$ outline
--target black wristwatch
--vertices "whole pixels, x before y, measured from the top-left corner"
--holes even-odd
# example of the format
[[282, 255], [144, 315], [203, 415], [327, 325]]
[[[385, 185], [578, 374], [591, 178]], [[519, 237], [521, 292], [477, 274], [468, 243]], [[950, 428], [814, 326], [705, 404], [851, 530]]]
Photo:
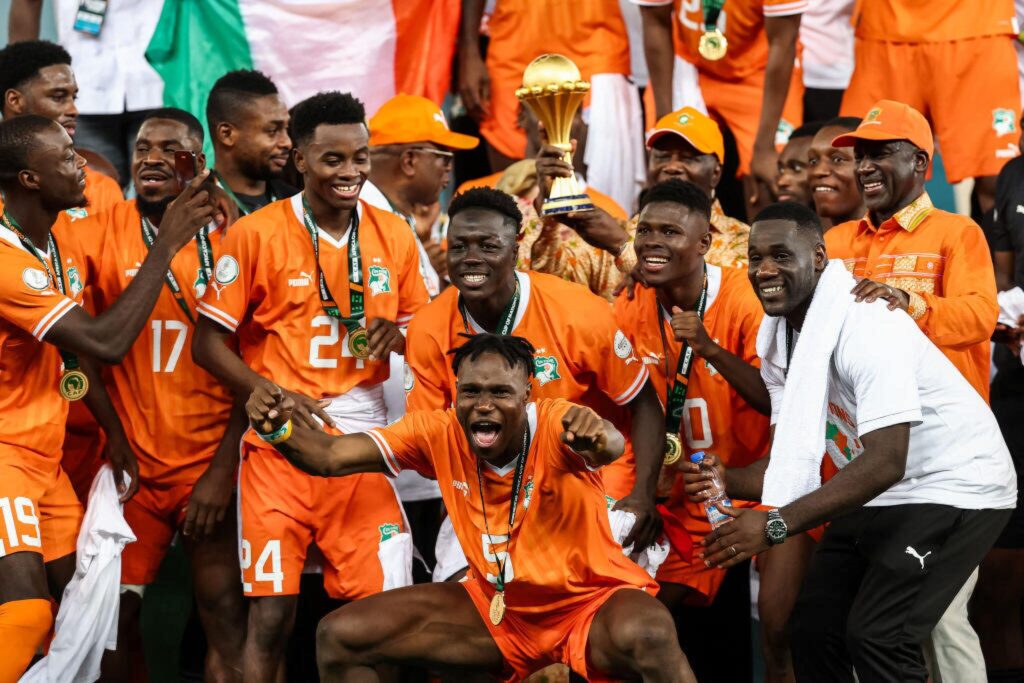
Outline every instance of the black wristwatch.
[[768, 511], [768, 516], [765, 528], [765, 535], [766, 539], [770, 545], [777, 545], [783, 543], [786, 539], [788, 535], [788, 528], [778, 509], [773, 509]]

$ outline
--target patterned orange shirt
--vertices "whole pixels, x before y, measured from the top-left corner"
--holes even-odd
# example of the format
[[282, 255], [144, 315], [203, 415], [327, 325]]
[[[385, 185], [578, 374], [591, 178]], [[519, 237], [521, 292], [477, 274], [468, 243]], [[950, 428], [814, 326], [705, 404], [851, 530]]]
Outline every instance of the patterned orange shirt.
[[998, 311], [993, 265], [985, 237], [980, 227], [968, 218], [936, 209], [926, 192], [879, 226], [873, 226], [869, 217], [840, 224], [825, 233], [825, 243], [829, 257], [843, 259], [848, 269], [856, 276], [870, 279], [906, 291], [910, 296], [910, 312], [924, 333], [936, 344], [987, 401], [989, 392], [990, 337], [995, 327]]

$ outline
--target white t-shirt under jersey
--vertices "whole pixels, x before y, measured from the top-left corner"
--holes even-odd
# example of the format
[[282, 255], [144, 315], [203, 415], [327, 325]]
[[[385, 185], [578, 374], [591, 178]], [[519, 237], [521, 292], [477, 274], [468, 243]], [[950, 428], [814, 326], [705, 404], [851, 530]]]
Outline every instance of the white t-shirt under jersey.
[[[861, 439], [865, 434], [894, 424], [911, 423], [905, 477], [866, 505], [874, 506], [932, 503], [967, 509], [1012, 509], [1016, 503], [1016, 478], [1011, 459], [991, 410], [963, 376], [903, 311], [889, 311], [885, 302], [851, 304], [830, 364], [825, 449], [840, 469], [863, 451]], [[784, 391], [786, 358], [782, 349], [763, 359], [761, 372], [771, 396], [773, 424], [777, 421]]]

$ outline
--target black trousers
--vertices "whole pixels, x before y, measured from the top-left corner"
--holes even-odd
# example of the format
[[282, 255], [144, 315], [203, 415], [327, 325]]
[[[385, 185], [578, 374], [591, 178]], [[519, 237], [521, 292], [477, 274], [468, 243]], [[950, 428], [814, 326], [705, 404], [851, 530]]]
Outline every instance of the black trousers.
[[927, 674], [920, 646], [999, 535], [1011, 514], [1011, 510], [966, 510], [934, 504], [915, 504], [884, 507], [864, 507], [832, 521], [814, 554], [791, 620], [794, 669], [799, 683], [823, 681], [853, 683], [855, 670], [860, 683], [926, 681]]

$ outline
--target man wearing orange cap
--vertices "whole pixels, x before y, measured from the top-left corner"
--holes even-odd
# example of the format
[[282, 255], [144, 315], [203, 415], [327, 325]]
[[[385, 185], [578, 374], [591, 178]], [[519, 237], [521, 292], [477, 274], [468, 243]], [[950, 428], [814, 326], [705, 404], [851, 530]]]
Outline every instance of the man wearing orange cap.
[[986, 400], [989, 393], [989, 342], [998, 314], [994, 274], [989, 249], [981, 229], [971, 219], [934, 208], [923, 186], [933, 150], [932, 132], [923, 115], [909, 105], [885, 99], [874, 105], [856, 130], [833, 139], [835, 147], [854, 147], [857, 182], [869, 213], [864, 218], [837, 225], [826, 233], [825, 240], [829, 258], [841, 258], [860, 281], [855, 291], [859, 299], [871, 302], [879, 297], [908, 312], [923, 330]]
[[[771, 198], [758, 189], [773, 190], [776, 172], [777, 146], [802, 119], [802, 87], [800, 71], [794, 68], [801, 14], [809, 4], [804, 0], [631, 0], [641, 6], [644, 30], [644, 48], [658, 115], [663, 115], [686, 102], [725, 123], [736, 138], [739, 155], [739, 175], [756, 179], [757, 185], [746, 183], [750, 202]], [[724, 46], [724, 51], [708, 50], [708, 38]]]
[[964, 2], [960, 0], [858, 0], [852, 20], [855, 30], [855, 67], [841, 106], [841, 115], [864, 116], [877, 99], [896, 96], [928, 115], [939, 140], [947, 177], [952, 183], [974, 177], [982, 211], [990, 210], [994, 204], [996, 175], [1006, 161], [1020, 154], [1016, 146], [1021, 99], [1014, 44], [1018, 31], [1013, 0], [987, 0], [983, 2]]
[[[714, 193], [721, 178], [724, 143], [720, 129], [715, 121], [691, 107], [685, 107], [661, 118], [648, 134], [647, 145], [649, 152], [647, 187], [675, 178], [692, 182], [711, 198], [711, 246], [706, 255], [707, 262], [717, 266], [732, 267], [746, 266], [748, 225], [725, 215]], [[623, 275], [631, 273], [636, 264], [632, 241], [638, 217], [628, 222], [617, 219], [602, 209], [596, 208], [592, 211], [560, 216], [558, 220], [572, 228], [588, 245], [575, 245], [569, 239], [536, 241], [532, 249], [530, 267], [584, 284], [610, 281], [612, 290]], [[562, 151], [549, 145], [541, 149], [537, 159], [537, 170], [542, 193], [537, 202], [541, 201], [554, 177], [568, 177], [573, 169], [562, 160]], [[586, 251], [595, 249], [603, 252], [600, 259], [586, 258]], [[520, 241], [525, 242], [531, 238], [528, 225]], [[544, 220], [548, 225], [555, 220], [550, 218]]]
[[[443, 113], [431, 100], [418, 96], [399, 94], [386, 101], [369, 121], [371, 165], [369, 176], [361, 192], [362, 199], [372, 206], [393, 213], [409, 223], [416, 235], [420, 264], [420, 272], [431, 298], [436, 297], [446, 285], [447, 269], [440, 236], [418, 230], [414, 217], [415, 207], [436, 205], [443, 190], [449, 183], [455, 150], [474, 149], [479, 143], [478, 138], [450, 131]], [[397, 476], [395, 482], [417, 548], [430, 567], [434, 565], [434, 548], [441, 521], [441, 495], [437, 483], [409, 469]], [[390, 359], [391, 374], [383, 384], [389, 424], [405, 415], [405, 357], [392, 352]], [[423, 574], [417, 562], [413, 571], [417, 582], [430, 581], [429, 574]]]

